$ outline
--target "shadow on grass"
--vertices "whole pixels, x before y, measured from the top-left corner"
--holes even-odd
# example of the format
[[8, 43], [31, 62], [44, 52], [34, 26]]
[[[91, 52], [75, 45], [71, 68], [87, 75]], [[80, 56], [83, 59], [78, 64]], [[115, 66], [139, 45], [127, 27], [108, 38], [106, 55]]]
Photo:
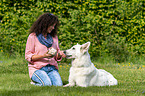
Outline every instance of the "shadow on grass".
[[78, 87], [74, 86], [76, 87], [64, 87], [66, 88], [62, 87], [57, 87], [53, 86], [49, 87], [50, 86], [43, 87], [33, 86], [31, 89], [27, 90], [4, 90], [1, 94], [1, 96], [62, 96], [66, 95], [68, 96], [72, 95], [70, 96], [75, 95], [86, 95], [91, 93], [96, 94], [104, 93], [103, 92], [106, 88], [106, 87], [102, 89], [102, 88], [97, 87], [93, 87], [89, 88], [91, 87], [86, 88]]
[[120, 86], [112, 86], [96, 87], [98, 86], [94, 87], [86, 87], [88, 88], [80, 87], [75, 87], [77, 86], [71, 87], [65, 87], [59, 86], [61, 87], [51, 86], [52, 87], [48, 86], [43, 87], [37, 86], [35, 86], [31, 85], [29, 89], [25, 90], [27, 89], [17, 90], [3, 90], [3, 91], [0, 95], [1, 96], [65, 96], [63, 95], [68, 96], [89, 96], [91, 93], [91, 96], [95, 96], [99, 95], [104, 96], [117, 96], [126, 95], [128, 94], [134, 96], [145, 95], [145, 92], [140, 90], [133, 90], [129, 89], [125, 89], [124, 90], [123, 85], [121, 89]]

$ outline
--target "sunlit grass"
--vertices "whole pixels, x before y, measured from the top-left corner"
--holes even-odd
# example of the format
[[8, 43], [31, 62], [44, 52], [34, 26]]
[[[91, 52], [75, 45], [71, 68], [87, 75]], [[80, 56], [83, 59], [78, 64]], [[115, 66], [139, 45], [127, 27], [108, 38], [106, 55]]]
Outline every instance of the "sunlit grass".
[[[8, 58], [2, 57], [0, 59], [0, 85], [0, 96], [141, 96], [145, 95], [145, 74], [144, 76], [145, 71], [145, 67], [144, 60], [141, 61], [144, 62], [140, 64], [131, 62], [121, 63], [109, 63], [112, 61], [103, 61], [103, 63], [101, 63], [96, 60], [92, 60], [96, 68], [101, 69], [103, 69], [111, 73], [118, 81], [118, 85], [116, 86], [112, 86], [96, 87], [98, 86], [84, 88], [78, 87], [66, 87], [68, 88], [61, 87], [57, 87], [53, 86], [49, 87], [49, 86], [44, 87], [36, 86], [30, 84], [30, 79], [29, 79], [27, 63], [24, 59], [23, 57]], [[61, 76], [63, 83], [66, 84], [68, 83], [69, 70], [71, 66], [68, 62], [59, 62], [59, 72]]]

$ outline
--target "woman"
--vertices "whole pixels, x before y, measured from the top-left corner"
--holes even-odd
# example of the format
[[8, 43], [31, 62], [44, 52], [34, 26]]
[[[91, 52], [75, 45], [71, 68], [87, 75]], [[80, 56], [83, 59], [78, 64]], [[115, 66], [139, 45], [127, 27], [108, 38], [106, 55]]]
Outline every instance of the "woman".
[[[58, 72], [58, 66], [57, 61], [61, 61], [62, 57], [66, 57], [62, 50], [60, 51], [58, 43], [57, 30], [59, 25], [59, 21], [57, 17], [54, 15], [50, 13], [45, 13], [38, 18], [31, 27], [30, 29], [30, 33], [27, 40], [25, 52], [25, 59], [29, 62], [28, 67], [29, 71], [29, 75], [33, 83], [33, 84], [41, 86], [52, 86], [50, 85], [58, 86], [63, 86], [61, 78]], [[57, 50], [57, 53], [52, 55], [53, 54], [48, 54], [48, 50], [52, 47]]]

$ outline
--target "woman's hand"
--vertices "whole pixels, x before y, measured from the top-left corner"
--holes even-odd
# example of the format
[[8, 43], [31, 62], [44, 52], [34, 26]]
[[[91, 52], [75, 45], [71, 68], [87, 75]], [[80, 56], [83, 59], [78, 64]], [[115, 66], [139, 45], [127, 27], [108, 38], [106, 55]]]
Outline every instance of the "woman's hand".
[[41, 55], [33, 55], [31, 58], [32, 61], [36, 61], [43, 58], [51, 58], [55, 56], [57, 54], [52, 55], [50, 53], [49, 55], [47, 51], [45, 54]]
[[63, 51], [58, 51], [60, 52], [56, 54], [56, 53], [53, 55], [52, 55], [47, 52], [43, 55], [33, 55], [31, 59], [32, 61], [36, 61], [43, 58], [52, 58], [57, 55], [57, 58], [62, 58], [60, 57], [66, 58], [66, 56]]
[[49, 52], [45, 53], [43, 58], [51, 58], [55, 56], [56, 54], [53, 55], [48, 53]]
[[59, 51], [59, 53], [57, 55], [58, 58], [62, 58], [60, 57], [66, 58], [66, 56], [63, 51]]

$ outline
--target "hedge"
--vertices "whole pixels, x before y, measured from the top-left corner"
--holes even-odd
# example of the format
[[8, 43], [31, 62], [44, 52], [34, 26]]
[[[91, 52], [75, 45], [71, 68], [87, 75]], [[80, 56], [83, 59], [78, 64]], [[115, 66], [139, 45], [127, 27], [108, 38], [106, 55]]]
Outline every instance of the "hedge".
[[51, 0], [29, 0], [25, 1], [21, 0], [16, 1], [6, 0], [1, 0], [0, 5], [0, 32], [1, 30], [0, 37], [0, 50], [8, 55], [14, 54], [15, 53], [19, 53], [23, 55], [25, 51], [25, 46], [28, 35], [29, 29], [35, 20], [42, 14], [46, 12], [50, 12], [58, 16], [61, 25], [59, 29], [58, 35], [59, 39], [59, 44], [61, 49], [64, 50], [68, 48], [77, 43], [82, 44], [88, 41], [92, 43], [89, 51], [91, 55], [96, 57], [101, 56], [105, 54], [112, 55], [115, 60], [122, 61], [126, 60], [129, 55], [133, 56], [136, 55], [145, 55], [145, 34], [144, 30], [145, 20], [144, 6], [145, 6], [144, 0]]

